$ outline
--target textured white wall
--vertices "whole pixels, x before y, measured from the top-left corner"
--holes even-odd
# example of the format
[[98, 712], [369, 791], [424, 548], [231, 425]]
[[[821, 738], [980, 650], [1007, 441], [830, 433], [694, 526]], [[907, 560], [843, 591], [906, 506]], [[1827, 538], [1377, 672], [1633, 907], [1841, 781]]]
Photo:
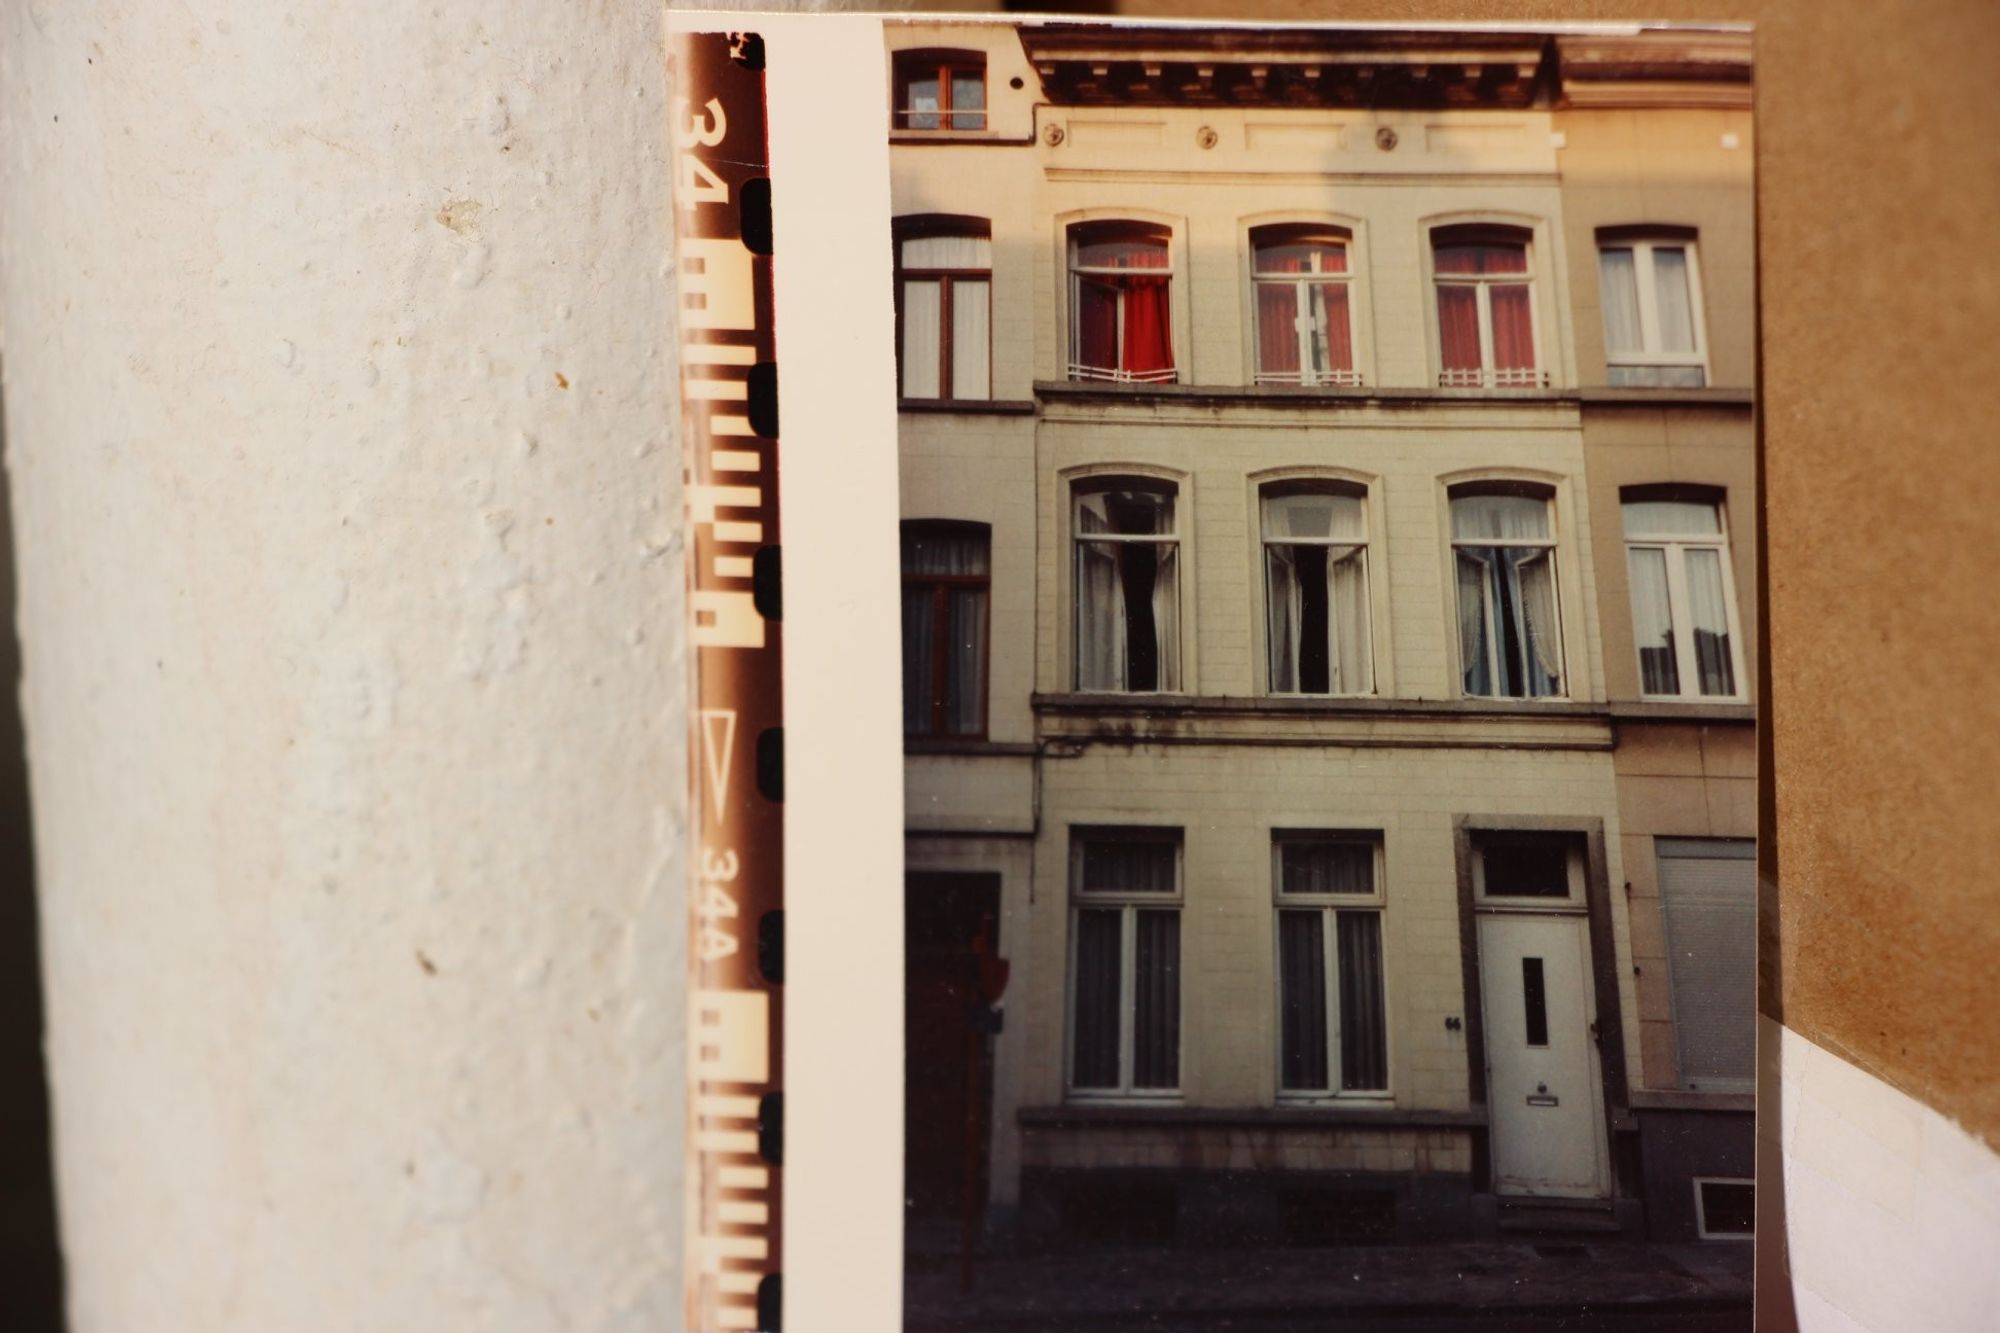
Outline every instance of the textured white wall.
[[1767, 1019], [1759, 1021], [1765, 1072], [1759, 1132], [1777, 1145], [1784, 1165], [1790, 1274], [1800, 1329], [1807, 1333], [1892, 1333], [1920, 1329], [1933, 1333], [1989, 1333], [2000, 1317], [2000, 1157], [1944, 1116], [1803, 1037]]
[[59, 1189], [75, 1326], [81, 1330], [670, 1329], [678, 1310], [683, 740], [677, 487], [667, 353], [660, 15], [653, 3], [352, 0], [337, 6], [12, 0], [0, 7], [0, 299], [47, 986]]

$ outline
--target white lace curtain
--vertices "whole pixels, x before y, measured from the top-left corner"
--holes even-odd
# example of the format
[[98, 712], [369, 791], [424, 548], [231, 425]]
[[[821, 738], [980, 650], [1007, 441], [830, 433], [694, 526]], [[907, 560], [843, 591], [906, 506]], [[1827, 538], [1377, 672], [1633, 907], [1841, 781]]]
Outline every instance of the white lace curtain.
[[[1180, 628], [1177, 545], [1174, 536], [1174, 495], [1163, 490], [1104, 491], [1081, 493], [1077, 501], [1076, 628], [1077, 686], [1087, 690], [1173, 691], [1180, 687]], [[1122, 540], [1089, 540], [1095, 536]]]
[[1266, 553], [1271, 690], [1281, 693], [1366, 693], [1373, 688], [1365, 550], [1365, 515], [1361, 497], [1327, 491], [1266, 495], [1261, 504]]
[[1456, 556], [1461, 657], [1467, 694], [1508, 697], [1540, 697], [1560, 693], [1562, 662], [1555, 582], [1555, 564], [1547, 500], [1536, 496], [1494, 494], [1460, 496], [1452, 501], [1452, 525]]

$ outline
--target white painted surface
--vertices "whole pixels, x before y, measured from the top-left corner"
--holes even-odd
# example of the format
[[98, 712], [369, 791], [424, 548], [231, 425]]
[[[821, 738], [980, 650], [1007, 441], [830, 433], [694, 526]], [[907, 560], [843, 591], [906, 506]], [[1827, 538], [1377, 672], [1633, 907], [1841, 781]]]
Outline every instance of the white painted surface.
[[683, 698], [677, 484], [666, 348], [664, 113], [657, 6], [362, 0], [335, 6], [29, 0], [0, 10], [0, 294], [63, 1233], [77, 1330], [656, 1330], [674, 1327], [680, 1247]]
[[1986, 1333], [2000, 1324], [2000, 1157], [1936, 1112], [1789, 1030], [1762, 1019], [1760, 1040], [1779, 1044], [1778, 1115], [1770, 1115], [1768, 1082], [1760, 1133], [1778, 1136], [1785, 1164], [1790, 1263], [1800, 1326], [1804, 1333], [1895, 1333], [1920, 1329], [1930, 1333]]
[[[1586, 916], [1482, 912], [1478, 924], [1490, 1106], [1493, 1114], [1493, 1168], [1497, 1191], [1528, 1196], [1596, 1198], [1607, 1196], [1600, 1073], [1589, 1038], [1591, 979]], [[1532, 958], [1542, 963], [1546, 1043], [1530, 1045], [1523, 961]]]

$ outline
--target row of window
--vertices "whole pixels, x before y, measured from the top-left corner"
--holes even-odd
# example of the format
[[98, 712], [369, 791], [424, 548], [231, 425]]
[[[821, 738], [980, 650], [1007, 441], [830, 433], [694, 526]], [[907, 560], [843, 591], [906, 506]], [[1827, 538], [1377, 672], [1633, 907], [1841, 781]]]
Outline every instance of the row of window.
[[[1083, 478], [1071, 484], [1073, 681], [1077, 691], [1176, 692], [1183, 688], [1182, 567], [1178, 484], [1154, 477]], [[1375, 658], [1366, 491], [1354, 482], [1297, 480], [1265, 483], [1258, 496], [1263, 557], [1266, 688], [1275, 695], [1360, 696], [1375, 692]], [[1476, 482], [1448, 491], [1461, 691], [1468, 697], [1535, 699], [1569, 694], [1550, 487], [1520, 482]], [[1719, 493], [1704, 487], [1632, 487], [1622, 503], [1633, 618], [1645, 698], [1733, 700], [1741, 695], [1736, 607]], [[989, 533], [982, 524], [922, 521], [903, 525], [904, 730], [911, 735], [976, 737], [985, 735], [990, 585]]]
[[[1174, 1095], [1180, 1087], [1183, 886], [1181, 829], [1156, 828], [1073, 828], [1071, 840], [1071, 933], [1068, 1085], [1078, 1095]], [[1386, 1097], [1390, 1092], [1383, 937], [1382, 839], [1378, 832], [1274, 831], [1271, 848], [1278, 1014], [1277, 1084], [1281, 1097]], [[1670, 967], [1682, 1087], [1736, 1091], [1748, 1085], [1754, 1061], [1751, 973], [1754, 969], [1754, 843], [1744, 840], [1655, 839], [1669, 946], [1678, 967]], [[1557, 835], [1483, 832], [1476, 843], [1473, 867], [1475, 900], [1522, 906], [1583, 905], [1583, 859], [1575, 839]], [[1522, 969], [1527, 1043], [1548, 1044], [1546, 1003], [1538, 967]]]
[[[1172, 315], [1175, 275], [1171, 231], [1154, 223], [1112, 220], [1075, 223], [1068, 230], [1069, 309], [1067, 375], [1073, 381], [1168, 384], [1179, 380]], [[991, 238], [987, 222], [958, 216], [899, 219], [897, 249], [901, 396], [914, 401], [990, 398]], [[1464, 388], [1533, 388], [1547, 385], [1536, 320], [1528, 228], [1473, 222], [1431, 228], [1439, 386]], [[1277, 224], [1251, 229], [1252, 341], [1256, 383], [1265, 385], [1359, 386], [1351, 232], [1325, 224]], [[1601, 228], [1599, 254], [1609, 381], [1614, 386], [1702, 387], [1706, 380], [1706, 354], [1691, 228]]]

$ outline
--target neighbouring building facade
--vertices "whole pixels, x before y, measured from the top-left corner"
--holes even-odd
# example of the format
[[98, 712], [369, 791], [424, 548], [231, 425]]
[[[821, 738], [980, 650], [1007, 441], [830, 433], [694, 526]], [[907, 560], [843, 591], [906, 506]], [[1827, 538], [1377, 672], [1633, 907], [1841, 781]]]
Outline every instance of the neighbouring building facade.
[[995, 1243], [1443, 1237], [1506, 1227], [1721, 1237], [1747, 1231], [1753, 1135], [1756, 511], [1750, 53], [1747, 33], [1667, 30], [1552, 34], [891, 23], [886, 118], [892, 144], [901, 415], [909, 971], [908, 1178], [913, 1235], [974, 1206]]

